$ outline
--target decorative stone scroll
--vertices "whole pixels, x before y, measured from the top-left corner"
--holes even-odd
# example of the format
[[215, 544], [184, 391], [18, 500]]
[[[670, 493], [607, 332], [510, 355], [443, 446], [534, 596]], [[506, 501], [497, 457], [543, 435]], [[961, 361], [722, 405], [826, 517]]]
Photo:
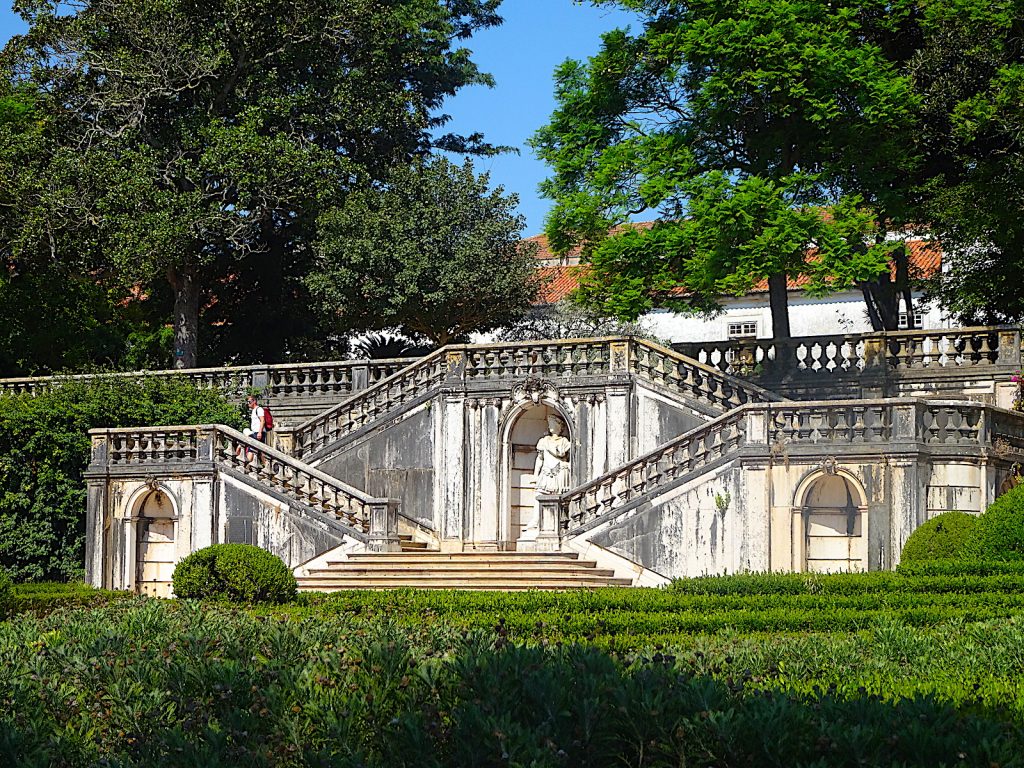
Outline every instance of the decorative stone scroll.
[[556, 401], [560, 399], [559, 390], [553, 382], [543, 378], [529, 376], [512, 387], [512, 399], [514, 404], [519, 404], [529, 400], [538, 405], [542, 400]]

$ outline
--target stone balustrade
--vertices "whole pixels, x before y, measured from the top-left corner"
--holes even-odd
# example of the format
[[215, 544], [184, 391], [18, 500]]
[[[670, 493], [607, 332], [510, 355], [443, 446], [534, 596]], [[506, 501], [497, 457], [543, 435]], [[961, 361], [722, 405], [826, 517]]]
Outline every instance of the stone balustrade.
[[472, 380], [503, 378], [523, 378], [529, 376], [564, 379], [568, 377], [595, 376], [610, 373], [611, 345], [608, 339], [585, 339], [514, 343], [498, 345], [472, 345], [461, 348], [466, 356], [465, 379]]
[[607, 338], [477, 345], [453, 345], [442, 348], [358, 393], [336, 406], [290, 430], [278, 430], [279, 443], [295, 455], [312, 459], [331, 445], [412, 401], [429, 395], [443, 387], [467, 387], [497, 382], [512, 383], [530, 378], [564, 382], [590, 377], [621, 376], [624, 380], [634, 375], [650, 383], [696, 399], [718, 412], [729, 410], [745, 403], [775, 401], [781, 399], [767, 390], [691, 360], [669, 349], [635, 338], [613, 337]]
[[[712, 464], [732, 454], [745, 443], [745, 428], [746, 414], [742, 411], [733, 411], [683, 435], [667, 444], [561, 496], [542, 498], [542, 523], [546, 519], [557, 522], [560, 533], [572, 531], [598, 519], [640, 496], [654, 491], [669, 482], [702, 472]], [[544, 514], [543, 502], [551, 499], [558, 507], [558, 514]]]
[[379, 381], [358, 394], [291, 430], [279, 430], [279, 437], [295, 456], [310, 456], [375, 420], [379, 417], [434, 389], [444, 381], [448, 372], [448, 356], [450, 348], [445, 347]]
[[840, 457], [849, 452], [891, 453], [898, 443], [940, 450], [947, 447], [966, 456], [987, 453], [1024, 460], [1024, 415], [980, 403], [936, 400], [882, 399], [814, 402], [749, 403], [695, 429], [594, 480], [561, 495], [540, 497], [541, 521], [557, 527], [540, 533], [560, 536], [577, 533], [669, 483], [693, 479], [743, 449], [745, 455], [784, 462], [802, 455]]
[[781, 398], [774, 393], [733, 376], [732, 372], [718, 369], [683, 356], [677, 352], [645, 340], [632, 340], [630, 362], [633, 371], [647, 380], [707, 403], [721, 410], [729, 410], [751, 402], [775, 402]]
[[107, 473], [115, 476], [175, 474], [192, 471], [207, 465], [212, 469], [226, 469], [252, 480], [262, 488], [337, 519], [350, 528], [372, 548], [375, 542], [397, 542], [397, 503], [393, 500], [373, 497], [285, 454], [224, 425], [202, 425], [91, 430], [92, 458], [88, 474], [93, 475]]
[[259, 389], [266, 398], [298, 398], [312, 396], [344, 396], [372, 385], [389, 376], [411, 363], [415, 357], [383, 360], [359, 360], [295, 364], [289, 363], [284, 364], [174, 370], [122, 372], [0, 379], [0, 394], [38, 393], [49, 390], [63, 382], [86, 381], [106, 379], [154, 377], [161, 378], [184, 378], [199, 388], [218, 389], [230, 396], [240, 396], [249, 390]]
[[1021, 330], [1013, 327], [977, 327], [954, 329], [896, 331], [865, 334], [798, 337], [786, 339], [738, 339], [721, 342], [674, 343], [673, 349], [721, 371], [743, 377], [763, 377], [768, 380], [789, 376], [814, 378], [875, 371], [905, 374], [924, 371], [947, 371], [951, 369], [1019, 369], [1021, 365]]

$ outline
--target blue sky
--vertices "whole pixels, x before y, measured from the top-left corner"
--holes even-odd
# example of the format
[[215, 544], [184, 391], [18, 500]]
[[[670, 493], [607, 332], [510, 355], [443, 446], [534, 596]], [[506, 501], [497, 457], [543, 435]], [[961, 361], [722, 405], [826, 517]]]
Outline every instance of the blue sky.
[[[535, 157], [525, 143], [535, 130], [546, 123], [554, 107], [552, 77], [555, 67], [568, 58], [585, 58], [597, 52], [602, 32], [629, 24], [631, 17], [624, 13], [574, 4], [572, 0], [504, 0], [501, 10], [505, 23], [499, 27], [483, 31], [465, 44], [474, 51], [474, 59], [483, 70], [493, 74], [497, 82], [494, 89], [478, 87], [466, 89], [450, 101], [446, 110], [453, 118], [447, 129], [465, 133], [481, 131], [491, 143], [520, 147], [520, 154], [477, 160], [478, 170], [490, 172], [492, 185], [502, 185], [507, 192], [516, 192], [520, 198], [520, 212], [527, 218], [526, 235], [540, 233], [549, 203], [538, 196], [537, 185], [547, 174], [547, 167]], [[0, 0], [0, 45], [26, 28], [4, 0]]]

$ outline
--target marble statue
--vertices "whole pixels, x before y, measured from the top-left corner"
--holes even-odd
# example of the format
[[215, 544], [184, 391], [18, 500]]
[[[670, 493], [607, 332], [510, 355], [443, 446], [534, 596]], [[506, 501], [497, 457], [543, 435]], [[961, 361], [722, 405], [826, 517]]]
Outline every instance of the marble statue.
[[539, 440], [536, 447], [538, 453], [534, 471], [537, 494], [559, 494], [570, 488], [570, 467], [568, 459], [571, 442], [562, 434], [564, 430], [563, 422], [558, 417], [550, 416], [547, 420], [549, 433]]

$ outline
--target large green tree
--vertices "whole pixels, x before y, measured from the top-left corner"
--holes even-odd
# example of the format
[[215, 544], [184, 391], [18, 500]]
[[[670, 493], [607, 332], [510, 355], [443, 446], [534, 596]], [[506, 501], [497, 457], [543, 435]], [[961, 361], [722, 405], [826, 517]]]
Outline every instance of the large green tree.
[[[175, 364], [186, 368], [196, 365], [201, 308], [238, 306], [250, 309], [250, 317], [295, 318], [308, 303], [300, 276], [310, 257], [318, 212], [432, 147], [485, 152], [479, 137], [435, 136], [446, 118], [438, 112], [445, 98], [466, 84], [491, 82], [456, 44], [477, 29], [499, 23], [496, 0], [216, 0], [210, 2], [129, 0], [34, 0], [19, 7], [31, 31], [9, 43], [0, 62], [7, 82], [24, 82], [45, 95], [51, 143], [35, 172], [45, 190], [18, 214], [14, 239], [24, 253], [77, 252], [82, 271], [111, 270], [127, 285], [147, 290], [164, 281], [173, 295]], [[253, 356], [281, 356], [288, 340], [270, 334], [276, 345], [250, 344]], [[235, 339], [295, 324], [270, 322], [262, 329], [244, 323]]]
[[919, 135], [926, 162], [921, 177], [918, 214], [941, 242], [947, 270], [937, 282], [938, 294], [946, 308], [966, 322], [1018, 322], [1024, 319], [1024, 139], [1024, 6], [1005, 0], [966, 0], [956, 3], [924, 2], [919, 19], [921, 43], [908, 60], [908, 70], [921, 97]]
[[379, 188], [350, 194], [345, 204], [326, 213], [322, 221], [323, 232], [317, 263], [307, 282], [324, 312], [333, 315], [340, 327], [362, 327], [376, 330], [398, 329], [409, 336], [443, 345], [474, 332], [484, 332], [515, 323], [528, 310], [539, 286], [534, 253], [519, 240], [525, 221], [515, 213], [516, 196], [505, 196], [500, 187], [491, 191], [487, 174], [477, 175], [468, 160], [459, 167], [440, 157], [413, 166], [397, 168]]
[[[893, 244], [884, 237], [876, 192], [883, 178], [899, 178], [916, 160], [900, 128], [911, 120], [917, 102], [909, 82], [876, 39], [887, 39], [887, 3], [813, 0], [594, 0], [596, 5], [616, 5], [638, 14], [640, 31], [620, 30], [604, 35], [601, 51], [586, 63], [568, 61], [556, 72], [557, 111], [533, 140], [537, 151], [554, 169], [542, 191], [556, 202], [546, 229], [556, 250], [581, 242], [593, 265], [584, 280], [583, 300], [623, 317], [634, 317], [654, 304], [706, 308], [717, 295], [743, 292], [767, 280], [775, 336], [788, 336], [787, 279], [803, 274], [811, 290], [823, 292], [871, 281], [888, 272]], [[651, 229], [613, 228], [636, 215], [655, 216], [659, 222]]]

